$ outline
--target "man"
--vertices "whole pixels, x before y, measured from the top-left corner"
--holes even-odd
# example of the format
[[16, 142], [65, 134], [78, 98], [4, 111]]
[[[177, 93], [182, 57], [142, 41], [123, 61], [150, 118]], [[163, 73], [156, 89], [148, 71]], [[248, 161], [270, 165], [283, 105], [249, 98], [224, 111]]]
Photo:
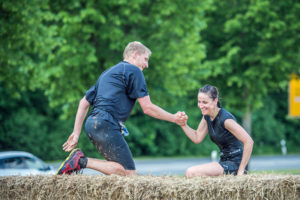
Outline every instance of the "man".
[[[184, 112], [178, 112], [174, 114], [169, 113], [151, 102], [142, 70], [148, 67], [148, 63], [151, 51], [140, 42], [135, 41], [128, 44], [125, 49], [123, 55], [124, 60], [105, 71], [101, 74], [96, 84], [87, 91], [85, 96], [81, 99], [76, 116], [73, 132], [68, 139], [63, 145], [63, 150], [68, 152], [73, 150], [60, 167], [57, 174], [70, 174], [78, 171], [83, 168], [88, 168], [97, 170], [107, 175], [113, 174], [124, 175], [132, 175], [136, 174], [135, 166], [131, 152], [122, 134], [126, 129], [123, 124], [128, 117], [137, 99], [144, 113], [155, 118], [168, 121], [173, 122], [179, 125], [184, 125], [187, 119], [187, 117]], [[106, 160], [102, 160], [85, 157], [83, 153], [78, 149], [74, 149], [78, 141], [82, 126], [90, 105], [94, 106], [85, 124], [85, 131], [87, 135], [99, 152]]]

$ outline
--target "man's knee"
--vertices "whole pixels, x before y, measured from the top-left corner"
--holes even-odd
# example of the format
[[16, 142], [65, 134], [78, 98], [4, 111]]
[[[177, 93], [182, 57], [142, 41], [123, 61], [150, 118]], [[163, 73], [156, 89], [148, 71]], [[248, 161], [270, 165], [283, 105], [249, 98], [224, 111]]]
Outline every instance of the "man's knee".
[[124, 176], [126, 175], [126, 171], [124, 167], [120, 164], [118, 163], [116, 163], [112, 166], [111, 167], [110, 173], [106, 174], [109, 175], [110, 175], [114, 174]]

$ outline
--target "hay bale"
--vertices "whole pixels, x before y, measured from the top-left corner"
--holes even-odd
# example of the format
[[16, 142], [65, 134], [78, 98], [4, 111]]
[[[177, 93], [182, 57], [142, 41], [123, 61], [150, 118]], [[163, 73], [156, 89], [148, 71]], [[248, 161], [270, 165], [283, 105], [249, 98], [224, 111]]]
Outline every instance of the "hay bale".
[[232, 176], [208, 177], [201, 177], [190, 179], [180, 177], [162, 176], [164, 177], [148, 176], [143, 176], [123, 177], [114, 175], [110, 176], [93, 175], [74, 175], [68, 176], [65, 175], [61, 176], [28, 176], [24, 177], [18, 176], [4, 177], [0, 177], [0, 199], [41, 199], [45, 200], [50, 199], [101, 199], [105, 200], [110, 199], [114, 200], [141, 199], [145, 200], [162, 199], [221, 199], [253, 199], [257, 200], [264, 199], [300, 199], [300, 176], [290, 175], [258, 175]]

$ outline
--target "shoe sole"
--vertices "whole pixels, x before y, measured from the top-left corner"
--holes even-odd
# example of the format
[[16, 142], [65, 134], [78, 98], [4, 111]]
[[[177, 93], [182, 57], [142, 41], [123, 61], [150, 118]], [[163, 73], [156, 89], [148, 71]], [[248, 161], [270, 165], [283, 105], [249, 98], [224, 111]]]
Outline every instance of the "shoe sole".
[[62, 175], [61, 170], [63, 167], [70, 159], [77, 150], [81, 150], [78, 148], [74, 149], [73, 149], [69, 155], [65, 160], [60, 166], [58, 170], [57, 171], [56, 175], [61, 175], [61, 173]]

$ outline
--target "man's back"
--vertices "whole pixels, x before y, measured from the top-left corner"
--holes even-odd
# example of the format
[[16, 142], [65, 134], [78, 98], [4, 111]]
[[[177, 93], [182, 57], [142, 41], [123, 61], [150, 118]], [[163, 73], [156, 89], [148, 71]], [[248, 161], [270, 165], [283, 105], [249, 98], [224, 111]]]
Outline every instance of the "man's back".
[[121, 62], [107, 70], [102, 73], [99, 78], [96, 84], [91, 88], [87, 91], [86, 96], [87, 99], [93, 107], [91, 114], [96, 114], [100, 110], [104, 110], [110, 113], [116, 120], [125, 122], [128, 117], [135, 103], [136, 99], [140, 97], [147, 96], [148, 94], [146, 83], [142, 72], [139, 68], [125, 61], [121, 61]]

